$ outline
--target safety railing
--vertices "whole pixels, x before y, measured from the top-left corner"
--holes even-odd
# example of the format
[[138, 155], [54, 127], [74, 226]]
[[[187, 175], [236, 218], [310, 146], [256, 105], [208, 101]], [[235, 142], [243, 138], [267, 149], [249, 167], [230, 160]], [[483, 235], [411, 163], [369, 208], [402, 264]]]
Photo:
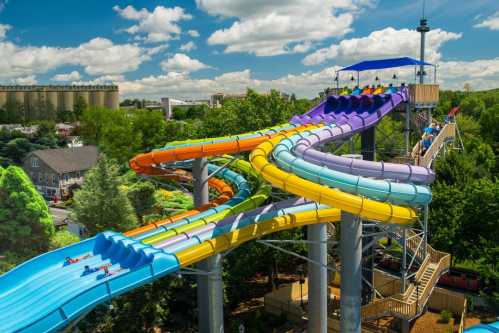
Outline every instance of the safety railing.
[[[363, 322], [386, 316], [392, 316], [408, 320], [412, 319], [421, 313], [440, 277], [450, 266], [450, 255], [434, 249], [428, 245], [426, 254], [415, 276], [415, 280], [419, 283], [425, 273], [430, 267], [434, 269], [430, 278], [422, 290], [418, 290], [417, 301], [411, 300], [411, 296], [415, 291], [416, 285], [411, 283], [406, 291], [371, 303], [362, 307], [361, 314]], [[416, 251], [415, 255], [420, 252], [421, 246], [419, 246], [421, 238], [415, 231], [408, 230], [407, 238], [408, 238], [407, 244], [409, 251]], [[398, 238], [401, 235], [397, 234]]]
[[423, 156], [421, 156], [421, 142], [419, 141], [414, 147], [411, 155], [414, 160], [414, 164], [419, 166], [430, 167], [433, 160], [434, 160], [445, 143], [455, 137], [455, 123], [447, 123], [441, 130]]

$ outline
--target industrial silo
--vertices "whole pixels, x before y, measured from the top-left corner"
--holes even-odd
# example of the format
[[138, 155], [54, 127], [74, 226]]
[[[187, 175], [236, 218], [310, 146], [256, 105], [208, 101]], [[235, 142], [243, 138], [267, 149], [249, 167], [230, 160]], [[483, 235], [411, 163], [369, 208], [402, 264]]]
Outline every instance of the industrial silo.
[[5, 90], [1, 90], [0, 93], [0, 108], [3, 108], [7, 101], [7, 92]]
[[63, 94], [63, 110], [68, 111], [73, 111], [74, 107], [74, 92], [69, 90], [65, 90], [62, 94]]
[[99, 107], [103, 107], [104, 105], [104, 91], [94, 90], [90, 92], [90, 105], [92, 106]]
[[105, 92], [105, 107], [110, 109], [114, 110], [119, 108], [119, 94], [118, 90], [116, 90], [112, 89], [114, 90], [109, 90]]
[[58, 92], [53, 88], [49, 88], [49, 90], [47, 90], [45, 94], [47, 103], [47, 105], [51, 105], [55, 111], [63, 111], [59, 109], [59, 105]]

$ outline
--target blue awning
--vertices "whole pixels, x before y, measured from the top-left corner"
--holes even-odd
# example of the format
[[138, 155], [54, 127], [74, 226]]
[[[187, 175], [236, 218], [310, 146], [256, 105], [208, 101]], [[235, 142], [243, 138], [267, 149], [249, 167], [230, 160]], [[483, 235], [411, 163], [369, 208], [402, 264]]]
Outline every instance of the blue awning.
[[412, 58], [406, 57], [398, 58], [376, 60], [364, 61], [358, 63], [344, 68], [339, 71], [359, 71], [381, 69], [406, 66], [412, 65], [417, 66], [424, 65], [433, 66], [432, 64], [420, 61]]

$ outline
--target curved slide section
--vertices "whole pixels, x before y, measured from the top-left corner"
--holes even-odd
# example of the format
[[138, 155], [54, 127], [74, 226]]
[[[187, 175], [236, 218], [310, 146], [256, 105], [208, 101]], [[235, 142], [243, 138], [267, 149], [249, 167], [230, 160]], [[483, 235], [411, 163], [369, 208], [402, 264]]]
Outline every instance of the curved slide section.
[[[316, 223], [340, 220], [340, 212], [336, 209], [321, 209], [278, 216], [264, 222], [249, 225], [172, 254], [152, 247], [117, 233], [107, 232], [78, 244], [42, 255], [14, 269], [0, 278], [2, 289], [1, 304], [5, 305], [0, 314], [0, 332], [44, 332], [57, 330], [95, 306], [121, 294], [204, 259], [212, 255], [240, 245], [245, 242], [274, 232]], [[95, 265], [108, 265], [112, 275], [105, 278], [100, 271], [86, 275], [81, 274], [85, 264]], [[63, 266], [64, 258], [69, 255], [76, 257], [90, 252], [92, 256], [74, 265]], [[33, 276], [34, 271], [39, 272]]]

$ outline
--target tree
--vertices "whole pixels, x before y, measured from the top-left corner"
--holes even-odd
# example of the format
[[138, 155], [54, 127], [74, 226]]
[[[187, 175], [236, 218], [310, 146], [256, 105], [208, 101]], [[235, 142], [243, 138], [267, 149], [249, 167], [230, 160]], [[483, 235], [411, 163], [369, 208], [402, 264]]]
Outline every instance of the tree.
[[16, 163], [21, 163], [23, 159], [29, 152], [33, 150], [33, 147], [29, 140], [25, 138], [15, 138], [7, 143], [5, 147], [6, 156], [11, 159]]
[[79, 241], [79, 237], [74, 234], [73, 234], [67, 230], [56, 231], [55, 233], [50, 241], [50, 249], [52, 250], [70, 245]]
[[482, 99], [475, 95], [469, 95], [469, 96], [463, 99], [460, 104], [461, 111], [463, 114], [471, 116], [477, 119], [479, 119], [481, 114], [485, 111], [485, 105]]
[[499, 104], [488, 108], [481, 114], [480, 121], [480, 126], [482, 135], [486, 141], [499, 147]]
[[85, 226], [90, 236], [102, 231], [107, 230], [124, 231], [129, 230], [137, 226], [137, 219], [134, 213], [133, 208], [125, 193], [119, 189], [123, 184], [118, 171], [118, 166], [112, 161], [102, 156], [95, 167], [87, 172], [84, 182], [80, 190], [75, 192], [74, 201], [74, 207], [72, 213], [72, 217], [77, 221]]
[[133, 184], [127, 188], [127, 196], [135, 210], [135, 211], [141, 218], [145, 215], [150, 213], [155, 203], [154, 195], [155, 191], [155, 187], [151, 182], [145, 181], [140, 181]]
[[75, 117], [75, 118], [79, 120], [83, 114], [83, 113], [87, 108], [88, 106], [85, 100], [82, 96], [78, 96], [78, 97], [74, 105], [73, 110]]
[[0, 179], [0, 252], [11, 251], [21, 256], [27, 257], [35, 255], [48, 249], [51, 237], [54, 233], [54, 225], [46, 203], [23, 170], [15, 166], [10, 166], [2, 172]]

